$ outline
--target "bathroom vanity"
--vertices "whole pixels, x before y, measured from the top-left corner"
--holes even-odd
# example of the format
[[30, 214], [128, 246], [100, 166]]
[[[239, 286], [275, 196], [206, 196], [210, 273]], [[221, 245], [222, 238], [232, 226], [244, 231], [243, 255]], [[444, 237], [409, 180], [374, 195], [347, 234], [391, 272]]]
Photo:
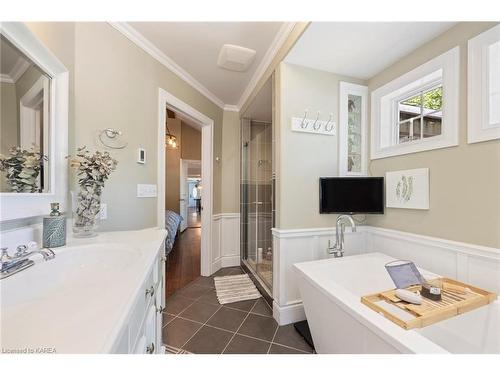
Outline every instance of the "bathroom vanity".
[[1, 350], [5, 353], [35, 353], [39, 352], [60, 353], [159, 353], [161, 349], [162, 310], [164, 305], [164, 250], [165, 230], [151, 228], [146, 230], [100, 233], [96, 238], [84, 239], [68, 238], [67, 246], [54, 249], [55, 257], [48, 261], [38, 260], [34, 266], [0, 281], [1, 309]]
[[[294, 265], [307, 318], [317, 353], [345, 353], [385, 354], [400, 353], [500, 353], [500, 302], [496, 301], [490, 304], [446, 320], [418, 329], [406, 330], [361, 303], [362, 296], [394, 288], [394, 284], [383, 266], [396, 258], [377, 252], [339, 258], [299, 263]], [[440, 276], [419, 268], [422, 275], [429, 280]]]

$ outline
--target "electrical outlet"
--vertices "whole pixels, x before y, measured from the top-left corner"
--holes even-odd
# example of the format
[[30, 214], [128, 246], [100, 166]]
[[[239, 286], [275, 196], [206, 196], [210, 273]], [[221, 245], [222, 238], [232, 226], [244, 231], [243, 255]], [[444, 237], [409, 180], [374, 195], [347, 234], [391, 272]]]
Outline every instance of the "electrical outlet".
[[106, 220], [107, 218], [107, 204], [103, 203], [101, 203], [100, 214], [100, 219], [102, 220]]
[[137, 184], [137, 197], [143, 198], [152, 197], [156, 197], [157, 195], [157, 185], [155, 184]]

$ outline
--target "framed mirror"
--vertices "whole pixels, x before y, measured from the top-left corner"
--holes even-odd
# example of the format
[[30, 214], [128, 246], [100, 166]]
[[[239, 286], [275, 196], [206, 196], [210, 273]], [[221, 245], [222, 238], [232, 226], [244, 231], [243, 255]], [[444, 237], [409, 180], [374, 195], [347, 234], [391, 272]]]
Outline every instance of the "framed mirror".
[[64, 66], [35, 36], [23, 23], [14, 23], [6, 22], [0, 24], [0, 175], [1, 221], [6, 221], [43, 215], [49, 211], [50, 202], [58, 202], [65, 208], [67, 199], [67, 163], [68, 93], [68, 71]]

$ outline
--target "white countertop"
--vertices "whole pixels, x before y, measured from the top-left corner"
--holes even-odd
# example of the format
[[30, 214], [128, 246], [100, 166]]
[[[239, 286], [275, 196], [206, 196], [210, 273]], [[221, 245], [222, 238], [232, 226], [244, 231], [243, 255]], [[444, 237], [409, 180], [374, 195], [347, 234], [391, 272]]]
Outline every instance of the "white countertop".
[[135, 231], [111, 232], [100, 233], [96, 238], [82, 239], [69, 237], [67, 246], [53, 249], [57, 256], [51, 261], [39, 261], [32, 267], [0, 281], [0, 298], [1, 304], [0, 315], [0, 347], [4, 350], [38, 350], [43, 348], [60, 353], [98, 353], [109, 352], [116, 340], [121, 328], [128, 318], [134, 299], [152, 266], [166, 236], [166, 230], [155, 228]]

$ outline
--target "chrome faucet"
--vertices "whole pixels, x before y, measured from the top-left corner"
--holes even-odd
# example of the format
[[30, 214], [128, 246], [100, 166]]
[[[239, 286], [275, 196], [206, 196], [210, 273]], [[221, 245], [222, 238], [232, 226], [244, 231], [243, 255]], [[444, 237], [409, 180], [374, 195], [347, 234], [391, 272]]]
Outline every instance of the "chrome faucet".
[[55, 253], [51, 249], [45, 248], [40, 250], [35, 242], [31, 242], [26, 245], [22, 245], [18, 246], [13, 256], [8, 255], [8, 248], [1, 248], [0, 263], [0, 280], [30, 267], [34, 265], [34, 261], [30, 259], [33, 256], [38, 254], [42, 256], [45, 261], [51, 260], [55, 257]]
[[345, 225], [344, 221], [346, 220], [351, 224], [352, 232], [356, 232], [356, 226], [355, 222], [352, 217], [353, 216], [347, 215], [341, 215], [337, 217], [336, 226], [336, 241], [333, 247], [331, 246], [331, 242], [329, 239], [328, 246], [328, 253], [334, 255], [334, 257], [343, 257], [344, 253], [344, 239]]

